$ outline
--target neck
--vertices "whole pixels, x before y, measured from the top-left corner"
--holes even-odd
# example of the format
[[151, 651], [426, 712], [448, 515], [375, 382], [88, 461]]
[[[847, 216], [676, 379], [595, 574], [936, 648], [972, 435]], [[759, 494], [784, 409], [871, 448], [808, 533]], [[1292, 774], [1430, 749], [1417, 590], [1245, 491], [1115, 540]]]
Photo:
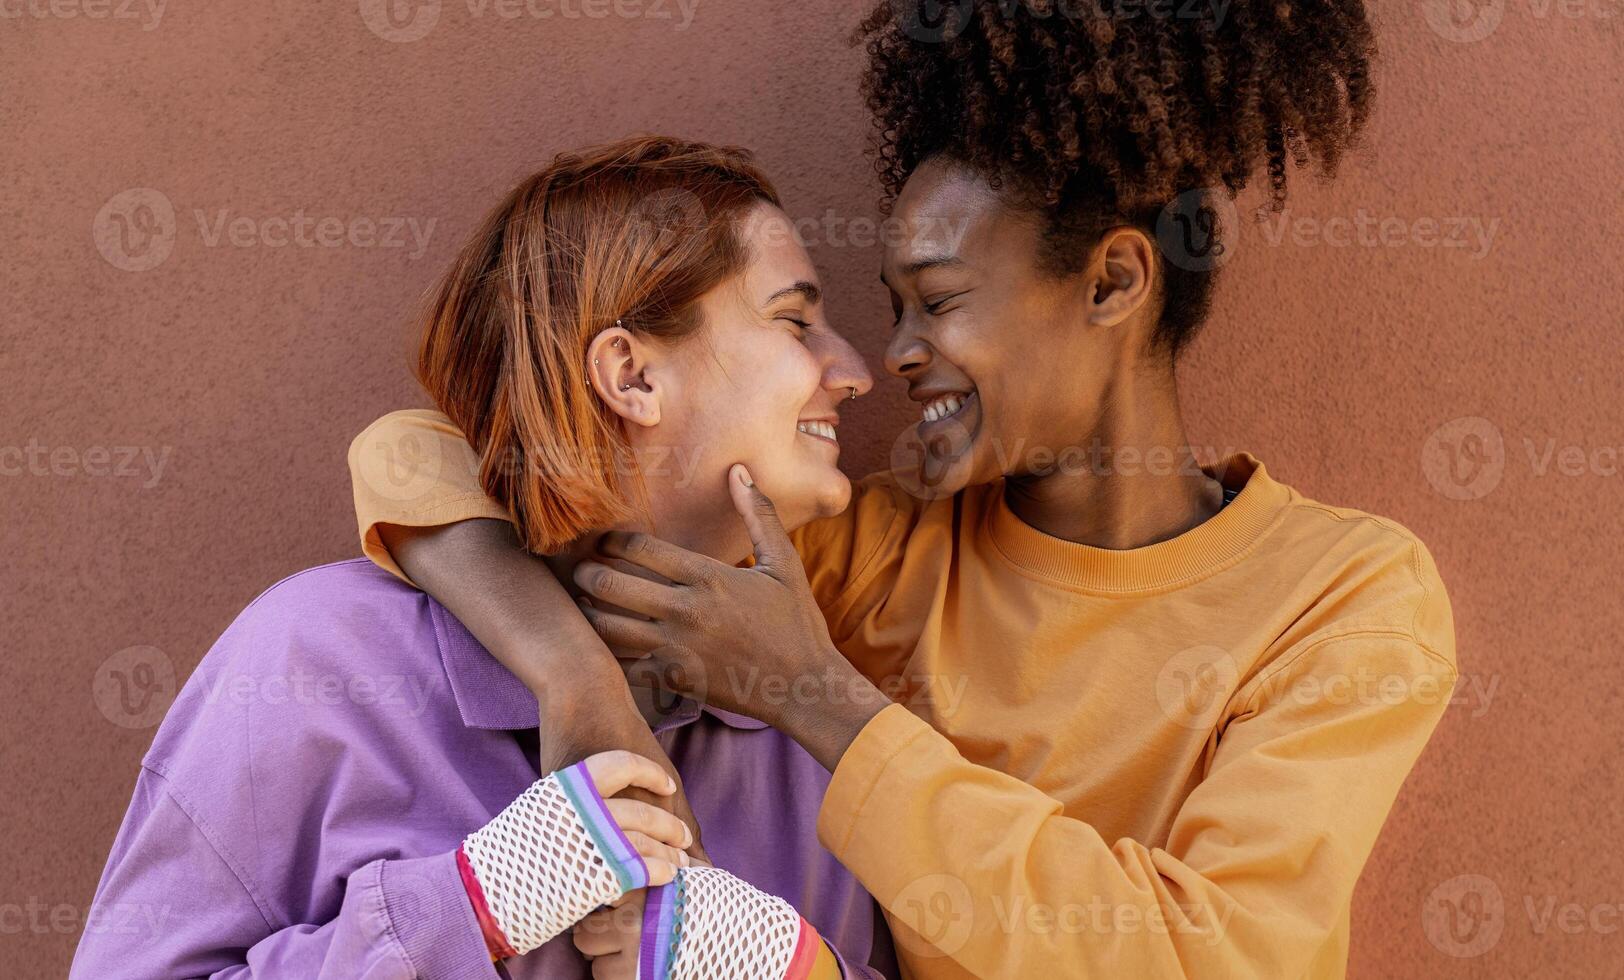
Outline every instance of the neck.
[[[572, 597], [579, 597], [585, 594], [574, 582], [573, 573], [576, 566], [586, 559], [605, 560], [598, 555], [598, 542], [609, 529], [595, 529], [584, 534], [559, 551], [543, 557], [554, 575]], [[701, 536], [678, 534], [676, 528], [666, 529], [665, 535], [671, 542], [721, 560], [738, 561], [749, 551], [749, 538], [738, 531], [733, 537], [742, 537], [743, 543], [700, 540]], [[644, 719], [652, 728], [671, 710], [670, 697], [643, 686], [635, 685], [631, 688], [633, 700]], [[618, 562], [617, 567], [628, 573], [658, 580], [659, 576], [642, 568]], [[616, 529], [654, 532], [659, 522], [641, 522], [622, 526]], [[593, 600], [600, 606], [614, 611], [627, 612], [599, 600]], [[736, 551], [739, 555], [735, 558], [726, 557]]]
[[[545, 556], [545, 560], [555, 576], [574, 595], [580, 595], [572, 580], [573, 570], [581, 561], [598, 556], [598, 541], [610, 530], [639, 531], [654, 534], [675, 545], [729, 564], [736, 564], [751, 554], [751, 543], [742, 522], [729, 505], [727, 514], [715, 514], [711, 508], [703, 514], [685, 512], [680, 508], [653, 504], [648, 519], [629, 521], [614, 528], [594, 529], [583, 534], [558, 552]], [[661, 496], [651, 493], [651, 500], [681, 500], [680, 495]], [[630, 573], [654, 576], [637, 568], [626, 567]]]
[[1070, 464], [1060, 463], [1039, 474], [1009, 477], [1004, 490], [1011, 511], [1031, 527], [1063, 540], [1114, 550], [1139, 548], [1178, 536], [1215, 515], [1222, 505], [1223, 486], [1199, 470], [1184, 432], [1175, 381], [1168, 372], [1149, 377], [1146, 371], [1118, 370], [1102, 401], [1097, 424], [1074, 440]]

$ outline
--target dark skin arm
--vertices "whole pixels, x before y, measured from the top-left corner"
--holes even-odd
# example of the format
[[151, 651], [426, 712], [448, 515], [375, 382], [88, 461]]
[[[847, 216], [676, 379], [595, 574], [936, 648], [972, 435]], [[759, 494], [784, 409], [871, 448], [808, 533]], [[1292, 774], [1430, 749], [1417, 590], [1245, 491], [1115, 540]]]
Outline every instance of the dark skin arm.
[[593, 628], [624, 657], [644, 654], [626, 666], [632, 683], [659, 687], [761, 720], [791, 736], [832, 773], [852, 741], [891, 700], [844, 658], [832, 642], [799, 560], [769, 498], [752, 483], [744, 466], [735, 465], [728, 484], [755, 547], [755, 566], [739, 569], [642, 533], [610, 532], [598, 545], [602, 554], [654, 572], [666, 581], [655, 582], [597, 562], [580, 562], [573, 573], [577, 586], [621, 612], [595, 605], [582, 607]]
[[578, 611], [575, 602], [542, 560], [523, 550], [511, 525], [499, 520], [478, 519], [422, 529], [380, 524], [379, 531], [392, 556], [418, 586], [441, 602], [505, 666], [536, 695], [540, 709], [539, 772], [547, 773], [599, 752], [622, 748], [655, 761], [677, 781], [678, 791], [668, 798], [630, 788], [622, 794], [677, 813], [694, 833], [690, 854], [704, 860], [697, 823], [681, 789], [681, 779], [637, 708], [617, 660]]

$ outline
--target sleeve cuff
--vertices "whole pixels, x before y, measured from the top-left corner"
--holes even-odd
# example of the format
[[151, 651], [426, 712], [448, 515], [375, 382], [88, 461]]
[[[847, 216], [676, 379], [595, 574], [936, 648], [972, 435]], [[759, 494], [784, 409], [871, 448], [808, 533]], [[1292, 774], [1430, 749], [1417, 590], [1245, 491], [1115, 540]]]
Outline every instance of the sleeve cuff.
[[820, 842], [838, 859], [844, 863], [848, 846], [870, 800], [889, 764], [912, 743], [923, 736], [936, 734], [930, 726], [899, 704], [892, 704], [883, 709], [868, 722], [849, 746], [835, 769], [818, 814], [817, 829]]
[[472, 905], [465, 891], [453, 852], [431, 857], [381, 862], [379, 886], [386, 915], [395, 938], [419, 976], [454, 978], [458, 980], [496, 980], [497, 976]]

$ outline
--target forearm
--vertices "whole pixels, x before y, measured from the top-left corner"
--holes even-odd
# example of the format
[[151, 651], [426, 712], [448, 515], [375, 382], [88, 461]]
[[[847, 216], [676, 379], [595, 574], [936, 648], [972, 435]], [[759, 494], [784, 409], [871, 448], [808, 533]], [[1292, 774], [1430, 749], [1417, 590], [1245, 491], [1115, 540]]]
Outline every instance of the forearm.
[[[616, 661], [545, 562], [524, 550], [507, 521], [476, 519], [419, 529], [380, 524], [379, 533], [392, 556], [410, 578], [449, 610], [495, 658], [522, 680], [538, 699], [541, 772], [559, 768], [598, 752], [622, 748], [656, 761], [680, 783], [681, 779], [638, 710]], [[680, 791], [674, 799], [658, 799], [629, 790], [631, 796], [676, 811], [698, 836], [699, 829]]]
[[[807, 686], [791, 685], [792, 695], [781, 709], [765, 720], [794, 739], [825, 768], [833, 772], [848, 748], [871, 719], [891, 703], [889, 698], [830, 646], [813, 661], [827, 664], [817, 683]], [[812, 697], [802, 697], [800, 691], [813, 691]]]
[[612, 662], [612, 656], [580, 613], [573, 599], [541, 559], [523, 550], [511, 525], [503, 520], [473, 519], [446, 525], [414, 528], [380, 524], [379, 533], [392, 556], [414, 582], [448, 608], [498, 660], [535, 691], [545, 691], [563, 678], [554, 668], [561, 658], [593, 652]]

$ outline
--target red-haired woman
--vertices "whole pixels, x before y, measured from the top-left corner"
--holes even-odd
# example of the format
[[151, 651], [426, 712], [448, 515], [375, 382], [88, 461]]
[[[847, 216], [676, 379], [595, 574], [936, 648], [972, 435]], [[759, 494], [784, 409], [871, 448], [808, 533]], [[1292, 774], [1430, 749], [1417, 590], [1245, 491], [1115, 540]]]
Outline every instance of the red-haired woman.
[[[257, 598], [202, 661], [158, 731], [96, 896], [96, 908], [162, 910], [155, 929], [137, 936], [87, 929], [74, 965], [74, 976], [497, 977], [564, 977], [592, 975], [745, 978], [872, 975], [889, 948], [869, 895], [816, 841], [815, 818], [829, 775], [795, 742], [758, 722], [694, 703], [635, 703], [613, 658], [569, 655], [520, 679], [499, 665], [458, 621], [480, 601], [524, 606], [501, 588], [500, 558], [482, 570], [499, 593], [447, 609], [410, 586], [374, 540], [368, 548], [389, 570], [362, 558], [298, 573]], [[473, 440], [477, 453], [443, 422], [397, 445], [376, 446], [372, 431], [356, 440], [356, 458], [379, 463], [356, 492], [396, 516], [386, 531], [410, 554], [402, 529], [440, 517], [421, 492], [461, 466], [478, 473], [491, 506], [562, 574], [609, 530], [656, 530], [716, 559], [735, 563], [750, 549], [727, 492], [726, 466], [743, 457], [771, 484], [791, 522], [840, 512], [850, 496], [834, 437], [838, 406], [871, 384], [858, 356], [827, 324], [817, 276], [770, 184], [742, 151], [650, 137], [563, 156], [507, 196], [459, 256], [430, 309], [419, 374], [440, 408]], [[597, 719], [637, 717], [647, 718], [636, 744], [658, 763], [625, 750], [557, 759], [558, 733], [589, 740]], [[684, 854], [695, 838], [677, 817], [643, 800], [607, 798], [626, 788], [660, 797], [674, 794], [667, 753], [703, 826], [712, 866]]]

